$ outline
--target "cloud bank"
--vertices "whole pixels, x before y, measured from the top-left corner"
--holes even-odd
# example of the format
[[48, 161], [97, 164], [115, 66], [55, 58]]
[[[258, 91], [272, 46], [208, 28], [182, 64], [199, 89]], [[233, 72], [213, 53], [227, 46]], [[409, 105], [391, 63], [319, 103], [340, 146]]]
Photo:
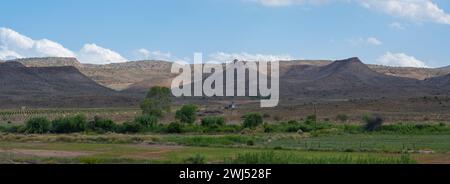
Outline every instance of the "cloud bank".
[[172, 53], [167, 52], [163, 52], [158, 50], [156, 51], [151, 51], [144, 48], [140, 48], [142, 49], [139, 49], [134, 52], [135, 58], [135, 59], [140, 60], [156, 60], [169, 61], [173, 61], [180, 60], [171, 54]]
[[81, 50], [79, 51], [78, 56], [77, 58], [81, 61], [89, 63], [101, 64], [116, 63], [125, 62], [128, 60], [126, 59], [116, 52], [112, 51], [112, 50], [101, 47], [95, 44], [85, 44]]
[[46, 39], [38, 40], [34, 40], [26, 36], [20, 34], [13, 30], [6, 28], [0, 28], [0, 59], [7, 60], [5, 59], [10, 59], [28, 57], [44, 57], [48, 56], [61, 57], [75, 57], [74, 53], [60, 44]]
[[0, 28], [0, 60], [7, 60], [19, 58], [38, 57], [76, 57], [81, 63], [103, 64], [123, 62], [128, 60], [116, 52], [99, 46], [95, 44], [85, 44], [81, 50], [77, 52], [74, 52], [66, 48], [62, 45], [56, 42], [47, 39], [35, 40], [8, 28]]
[[428, 67], [423, 61], [419, 60], [412, 56], [410, 56], [404, 53], [395, 53], [387, 52], [387, 53], [377, 59], [377, 63], [382, 65], [400, 67], [411, 67], [428, 68]]

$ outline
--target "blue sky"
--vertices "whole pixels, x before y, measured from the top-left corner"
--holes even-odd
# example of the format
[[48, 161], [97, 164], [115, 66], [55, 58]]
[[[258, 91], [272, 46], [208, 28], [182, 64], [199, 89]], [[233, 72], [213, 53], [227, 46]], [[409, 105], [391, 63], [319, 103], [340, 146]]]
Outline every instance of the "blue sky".
[[[367, 63], [374, 63], [397, 66], [436, 67], [450, 65], [450, 1], [444, 0], [360, 0], [180, 0], [83, 0], [71, 1], [49, 0], [32, 1], [26, 0], [2, 0], [0, 8], [0, 26], [3, 32], [0, 44], [0, 59], [10, 59], [16, 57], [47, 56], [74, 56], [87, 63], [98, 63], [123, 62], [127, 60], [152, 59], [178, 60], [192, 58], [194, 52], [202, 52], [211, 59], [224, 60], [236, 57], [246, 59], [274, 58], [287, 59], [340, 59], [357, 56]], [[31, 39], [28, 47], [20, 46], [21, 36]]]

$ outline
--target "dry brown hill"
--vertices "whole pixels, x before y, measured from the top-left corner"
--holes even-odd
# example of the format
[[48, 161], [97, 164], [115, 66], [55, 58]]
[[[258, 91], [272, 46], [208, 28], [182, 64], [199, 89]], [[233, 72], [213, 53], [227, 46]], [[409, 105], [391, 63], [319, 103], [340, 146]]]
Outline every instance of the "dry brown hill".
[[[84, 74], [104, 86], [117, 90], [122, 90], [127, 89], [140, 91], [141, 89], [148, 88], [154, 85], [160, 85], [169, 86], [171, 79], [176, 76], [170, 74], [171, 63], [163, 61], [136, 61], [104, 65], [100, 65], [82, 64], [74, 58], [30, 58], [15, 60], [29, 67], [67, 66], [73, 66], [79, 69]], [[450, 74], [450, 68], [446, 67], [437, 69], [427, 68], [392, 67], [376, 65], [368, 65], [370, 69], [382, 74], [399, 77], [404, 77], [422, 80], [429, 78]], [[332, 63], [332, 61], [322, 60], [295, 60], [291, 61], [282, 61], [280, 65], [280, 74], [283, 74], [292, 68], [300, 65], [317, 66], [324, 66]]]
[[442, 90], [437, 89], [422, 81], [414, 79], [390, 76], [380, 73], [374, 71], [364, 64], [357, 58], [349, 58], [351, 59], [336, 61], [331, 64], [323, 66], [298, 66], [294, 67], [283, 76], [281, 78], [281, 93], [292, 98], [308, 98], [312, 99], [316, 98], [325, 99], [346, 99], [369, 98], [396, 97], [416, 96], [427, 95], [434, 95], [439, 94]]
[[[79, 106], [104, 106], [121, 104], [126, 101], [128, 97], [98, 84], [78, 71], [75, 67], [71, 66], [55, 67], [27, 67], [18, 62], [5, 62], [0, 64], [0, 84], [3, 88], [0, 88], [0, 106], [5, 107], [36, 106], [42, 107], [49, 106], [57, 106], [55, 107], [68, 106], [74, 107]], [[130, 98], [129, 101], [135, 98]]]

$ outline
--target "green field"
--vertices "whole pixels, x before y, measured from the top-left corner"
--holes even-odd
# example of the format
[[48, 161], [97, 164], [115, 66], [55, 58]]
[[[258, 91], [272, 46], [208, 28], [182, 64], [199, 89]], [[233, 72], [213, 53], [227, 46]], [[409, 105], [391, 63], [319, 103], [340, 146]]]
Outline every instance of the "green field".
[[[371, 135], [342, 135], [311, 137], [305, 137], [294, 134], [263, 134], [241, 135], [164, 135], [160, 134], [148, 135], [125, 135], [119, 134], [97, 135], [78, 134], [64, 135], [27, 135], [1, 134], [0, 139], [0, 163], [7, 163], [143, 163], [248, 163], [331, 164], [341, 163], [354, 164], [379, 164], [444, 163], [449, 160], [450, 142], [450, 135], [381, 135], [377, 134]], [[404, 146], [415, 144], [415, 148]]]
[[267, 116], [259, 113], [248, 113], [242, 117], [242, 123], [230, 123], [222, 116], [207, 116], [197, 117], [198, 108], [192, 105], [188, 105], [164, 116], [158, 116], [140, 113], [138, 109], [86, 109], [78, 111], [77, 109], [55, 109], [27, 110], [17, 112], [4, 110], [0, 112], [0, 117], [9, 121], [0, 121], [0, 163], [79, 163], [98, 164], [107, 163], [174, 164], [178, 163], [195, 164], [350, 164], [395, 164], [450, 163], [450, 125], [445, 122], [402, 122], [385, 124], [381, 118], [370, 115], [364, 115], [360, 123], [349, 123], [345, 114], [337, 120], [318, 120], [314, 114], [301, 119], [285, 121], [265, 121]]

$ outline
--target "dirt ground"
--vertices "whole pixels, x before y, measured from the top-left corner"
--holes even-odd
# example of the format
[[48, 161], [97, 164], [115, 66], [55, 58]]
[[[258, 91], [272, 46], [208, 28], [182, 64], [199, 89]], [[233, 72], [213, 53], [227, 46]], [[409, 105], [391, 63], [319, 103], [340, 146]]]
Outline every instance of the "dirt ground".
[[93, 152], [89, 152], [69, 151], [65, 151], [49, 150], [45, 150], [25, 149], [9, 149], [11, 150], [0, 149], [0, 153], [14, 154], [21, 155], [33, 156], [42, 157], [47, 157], [66, 158], [70, 158], [82, 156], [86, 156], [96, 154]]

